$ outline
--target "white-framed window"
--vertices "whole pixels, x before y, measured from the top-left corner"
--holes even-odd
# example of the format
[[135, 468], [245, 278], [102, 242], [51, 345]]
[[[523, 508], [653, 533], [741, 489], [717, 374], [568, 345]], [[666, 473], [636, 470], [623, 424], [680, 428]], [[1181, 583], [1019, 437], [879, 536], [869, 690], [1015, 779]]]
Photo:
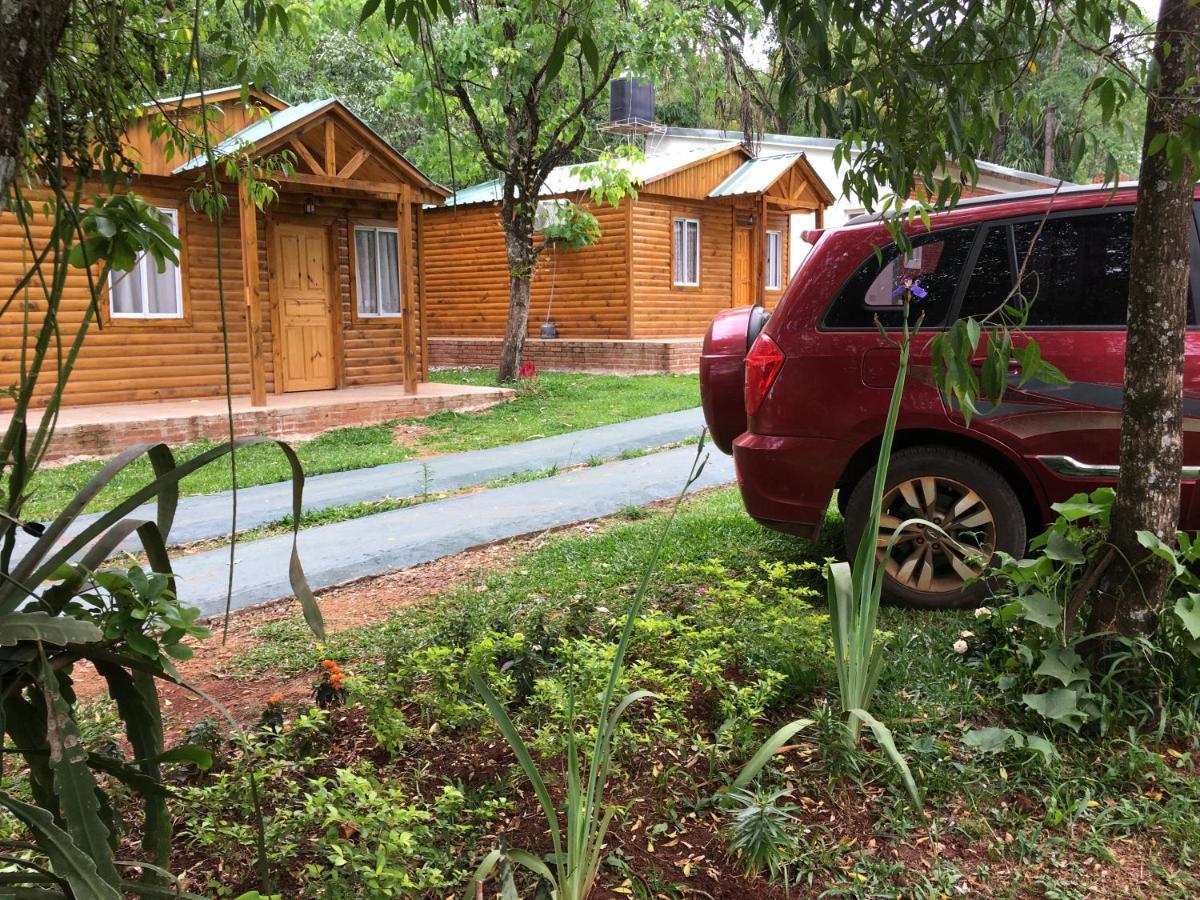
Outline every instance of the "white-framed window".
[[354, 231], [356, 272], [357, 312], [360, 317], [397, 317], [401, 315], [400, 298], [401, 294], [398, 245], [398, 232], [396, 228], [355, 225]]
[[674, 266], [673, 279], [674, 284], [680, 286], [698, 286], [700, 281], [700, 223], [698, 219], [677, 218], [673, 219], [673, 262]]
[[782, 286], [782, 231], [766, 231], [765, 236], [765, 288], [777, 290]]
[[[182, 281], [177, 264], [168, 260], [163, 263], [163, 271], [159, 272], [157, 262], [143, 252], [139, 255], [133, 268], [125, 272], [111, 271], [109, 277], [109, 311], [112, 318], [146, 319], [183, 317]], [[178, 209], [160, 208], [159, 212], [169, 219], [171, 232], [178, 238], [179, 232]], [[185, 248], [179, 250], [181, 257]]]

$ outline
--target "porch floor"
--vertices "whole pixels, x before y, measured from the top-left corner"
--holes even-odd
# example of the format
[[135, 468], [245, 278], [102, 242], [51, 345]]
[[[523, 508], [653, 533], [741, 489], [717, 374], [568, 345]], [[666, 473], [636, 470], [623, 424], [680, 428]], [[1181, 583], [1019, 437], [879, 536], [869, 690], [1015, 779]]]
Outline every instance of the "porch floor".
[[[476, 410], [509, 400], [515, 395], [512, 389], [426, 382], [419, 384], [416, 393], [407, 393], [402, 385], [357, 386], [335, 390], [269, 394], [266, 407], [252, 407], [248, 396], [233, 398], [234, 431], [238, 437], [259, 434], [292, 439], [309, 437], [332, 428], [377, 423], [394, 419], [422, 417], [446, 410]], [[80, 457], [110, 456], [134, 444], [162, 441], [174, 446], [204, 438], [220, 441], [226, 438], [228, 429], [225, 398], [205, 398], [64, 407], [60, 412], [47, 462]], [[30, 412], [30, 430], [37, 428], [42, 412]], [[6, 427], [9, 415], [0, 416], [0, 428]]]

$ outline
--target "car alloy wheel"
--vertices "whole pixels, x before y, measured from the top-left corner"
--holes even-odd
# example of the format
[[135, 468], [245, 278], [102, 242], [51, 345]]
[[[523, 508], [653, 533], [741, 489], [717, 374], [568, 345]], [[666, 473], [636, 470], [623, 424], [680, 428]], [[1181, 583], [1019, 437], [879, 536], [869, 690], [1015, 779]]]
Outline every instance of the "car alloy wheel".
[[925, 475], [905, 480], [894, 486], [884, 497], [877, 541], [880, 560], [890, 542], [892, 548], [886, 571], [899, 584], [917, 591], [935, 593], [961, 590], [964, 584], [981, 576], [996, 547], [996, 528], [994, 513], [978, 493], [960, 482], [943, 476]]

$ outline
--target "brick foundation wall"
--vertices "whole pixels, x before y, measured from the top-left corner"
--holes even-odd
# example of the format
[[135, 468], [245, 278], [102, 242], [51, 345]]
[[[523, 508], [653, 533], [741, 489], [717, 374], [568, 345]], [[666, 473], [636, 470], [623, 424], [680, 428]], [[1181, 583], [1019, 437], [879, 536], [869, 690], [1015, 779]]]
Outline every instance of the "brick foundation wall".
[[[697, 372], [702, 345], [702, 339], [613, 340], [603, 339], [527, 339], [523, 359], [532, 362], [539, 370], [551, 371], [635, 374], [640, 373], [690, 373]], [[448, 368], [496, 367], [499, 360], [502, 340], [495, 338], [430, 337], [428, 341], [431, 368]]]
[[[387, 400], [354, 401], [289, 408], [234, 410], [234, 431], [237, 436], [264, 435], [284, 439], [306, 439], [328, 430], [349, 426], [376, 424], [395, 419], [424, 417], [446, 410], [470, 410], [483, 408], [513, 398], [513, 390], [498, 390], [486, 396], [452, 394], [429, 396], [408, 396]], [[173, 448], [205, 437], [220, 442], [227, 438], [228, 422], [224, 413], [164, 417], [114, 423], [76, 424], [61, 426], [55, 430], [45, 461], [53, 462], [82, 457], [109, 457], [135, 444], [164, 442]]]

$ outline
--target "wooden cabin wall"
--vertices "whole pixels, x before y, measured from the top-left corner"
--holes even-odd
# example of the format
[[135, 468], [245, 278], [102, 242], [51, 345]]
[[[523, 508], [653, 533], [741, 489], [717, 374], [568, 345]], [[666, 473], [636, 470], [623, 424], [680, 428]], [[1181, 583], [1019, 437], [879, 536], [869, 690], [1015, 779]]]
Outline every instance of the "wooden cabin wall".
[[[457, 208], [425, 210], [425, 295], [427, 328], [431, 336], [503, 337], [509, 306], [509, 281], [504, 238], [497, 205], [479, 205]], [[594, 244], [579, 251], [556, 249], [543, 253], [534, 277], [528, 333], [535, 338], [550, 306], [551, 317], [563, 338], [629, 338], [628, 290], [625, 230], [628, 200], [618, 207], [585, 205], [598, 219], [602, 237]]]
[[[180, 210], [183, 236], [182, 273], [185, 317], [181, 320], [109, 320], [105, 311], [101, 328], [93, 322], [64, 395], [67, 403], [85, 404], [209, 397], [224, 394], [224, 355], [220, 324], [216, 228], [207, 218], [188, 209], [183, 187], [138, 185], [137, 192], [151, 202]], [[249, 391], [248, 353], [245, 339], [245, 312], [242, 300], [241, 257], [236, 217], [226, 222], [221, 238], [224, 261], [223, 277], [230, 330], [236, 337], [230, 343], [230, 360], [234, 391], [241, 394]], [[14, 215], [0, 214], [0, 296], [7, 297], [26, 270], [28, 254]], [[20, 300], [0, 318], [0, 385], [15, 384], [18, 378], [23, 328]], [[68, 277], [60, 313], [64, 341], [73, 335], [91, 299], [86, 273], [74, 270]], [[30, 320], [29, 346], [33, 345], [46, 302], [33, 287], [27, 292]], [[38, 217], [33, 226], [34, 239], [43, 245], [48, 240], [50, 223]], [[34, 402], [44, 402], [53, 388], [53, 374], [44, 374]], [[11, 408], [12, 400], [3, 399], [0, 408]]]
[[[702, 337], [714, 315], [732, 305], [732, 208], [727, 202], [697, 201], [641, 193], [634, 205], [632, 217], [633, 279], [633, 338]], [[673, 220], [676, 216], [699, 219], [701, 239], [700, 282], [699, 287], [682, 287], [673, 285]]]
[[[216, 397], [225, 393], [224, 359], [217, 274], [216, 225], [205, 216], [188, 209], [184, 186], [138, 184], [135, 190], [150, 202], [179, 209], [182, 215], [182, 266], [184, 319], [108, 319], [106, 296], [102, 326], [92, 325], [67, 388], [64, 400], [72, 405]], [[355, 222], [396, 225], [395, 202], [321, 197], [314, 219], [331, 230], [343, 353], [343, 385], [403, 384], [403, 330], [400, 318], [358, 319], [354, 312], [351, 230]], [[223, 271], [232, 379], [235, 396], [249, 394], [249, 357], [242, 285], [240, 229], [236, 215], [225, 215], [222, 225]], [[283, 216], [309, 222], [303, 214], [304, 194], [284, 194], [258, 218], [258, 249], [267, 391], [276, 390], [274, 340], [268, 281], [270, 222]], [[0, 215], [0, 294], [6, 297], [27, 269], [21, 236], [13, 214]], [[0, 321], [0, 384], [10, 385], [18, 379], [22, 332], [21, 309], [15, 304]], [[87, 307], [90, 295], [85, 274], [81, 271], [69, 276], [61, 316], [64, 339], [69, 339]], [[30, 347], [34, 341], [44, 302], [30, 289]], [[425, 360], [418, 305], [417, 369], [424, 372]], [[44, 376], [34, 403], [44, 402], [53, 387], [51, 375]], [[419, 257], [414, 230], [414, 285], [420, 298]], [[35, 240], [48, 240], [49, 222], [38, 221], [34, 228]], [[0, 408], [11, 408], [12, 400], [0, 400]], [[236, 196], [230, 196], [230, 209], [236, 209]]]
[[[132, 122], [126, 133], [126, 151], [130, 158], [138, 162], [142, 175], [168, 175], [188, 159], [177, 156], [167, 159], [164, 143], [152, 135], [150, 126], [155, 116], [150, 114]], [[220, 112], [210, 113], [209, 128], [211, 141], [215, 144], [228, 135], [234, 134], [265, 115], [269, 110], [259, 107], [245, 108], [239, 100], [229, 99], [215, 102], [210, 101], [210, 109], [215, 107]], [[179, 114], [189, 129], [197, 129], [199, 121], [199, 111], [193, 106]]]
[[746, 158], [739, 149], [734, 149], [655, 180], [646, 186], [646, 190], [657, 195], [694, 199], [706, 199], [712, 191], [745, 162]]

